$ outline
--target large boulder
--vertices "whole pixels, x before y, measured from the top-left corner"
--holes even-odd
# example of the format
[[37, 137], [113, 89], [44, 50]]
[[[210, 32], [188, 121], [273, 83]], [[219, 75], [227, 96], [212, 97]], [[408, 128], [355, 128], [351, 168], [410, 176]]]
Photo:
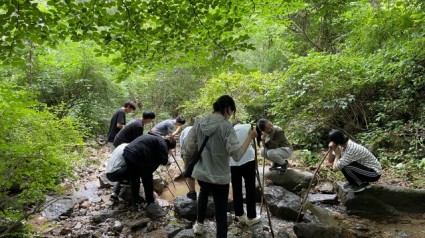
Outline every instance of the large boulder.
[[294, 232], [298, 238], [331, 238], [329, 237], [336, 238], [353, 238], [358, 237], [350, 231], [346, 229], [340, 227], [323, 225], [324, 224], [306, 223], [298, 223], [293, 226]]
[[290, 191], [300, 191], [300, 190], [308, 188], [309, 185], [313, 177], [313, 173], [310, 172], [297, 169], [293, 169], [289, 168], [285, 173], [281, 174], [277, 171], [270, 171], [265, 174], [265, 178], [272, 181], [273, 185], [276, 185], [281, 186], [286, 189]]
[[[198, 201], [189, 199], [187, 196], [180, 196], [176, 198], [175, 198], [173, 202], [174, 204], [174, 209], [175, 211], [177, 216], [188, 219], [188, 220], [195, 221], [197, 216], [197, 202]], [[207, 214], [207, 218], [209, 218], [213, 217], [214, 213], [214, 205], [212, 197], [208, 197]]]
[[396, 215], [400, 212], [417, 213], [424, 213], [425, 211], [425, 189], [410, 189], [397, 186], [385, 185], [375, 185], [359, 193], [354, 193], [348, 189], [343, 189], [342, 183], [338, 183], [338, 194], [342, 203], [346, 208], [348, 213], [361, 216], [368, 217], [392, 216]]
[[286, 220], [297, 221], [298, 213], [301, 207], [301, 201], [302, 203], [302, 198], [293, 193], [279, 186], [271, 186], [265, 188], [264, 193], [266, 201], [270, 209], [270, 212], [275, 216], [282, 219]]

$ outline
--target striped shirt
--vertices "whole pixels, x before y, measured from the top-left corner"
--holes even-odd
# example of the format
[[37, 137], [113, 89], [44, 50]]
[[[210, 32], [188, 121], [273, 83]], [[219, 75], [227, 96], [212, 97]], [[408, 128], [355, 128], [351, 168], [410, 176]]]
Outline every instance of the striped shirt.
[[344, 167], [352, 163], [353, 162], [357, 162], [369, 168], [373, 169], [376, 173], [380, 175], [382, 172], [382, 168], [380, 163], [374, 155], [367, 149], [363, 146], [356, 143], [350, 140], [347, 142], [347, 146], [345, 150], [346, 151], [342, 151], [341, 157], [337, 162], [335, 170], [340, 170]]

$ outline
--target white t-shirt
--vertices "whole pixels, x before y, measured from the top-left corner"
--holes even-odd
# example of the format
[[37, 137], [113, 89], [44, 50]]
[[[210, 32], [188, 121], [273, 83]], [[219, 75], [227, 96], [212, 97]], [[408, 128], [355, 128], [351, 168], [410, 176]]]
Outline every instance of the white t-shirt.
[[116, 148], [114, 150], [110, 156], [108, 162], [106, 169], [106, 173], [112, 173], [119, 169], [125, 165], [126, 165], [123, 155], [124, 148], [128, 145], [127, 143], [123, 143]]
[[[248, 135], [249, 130], [251, 129], [251, 125], [249, 124], [238, 124], [234, 126], [234, 127], [237, 137], [239, 141], [239, 146], [241, 146], [245, 141]], [[230, 163], [229, 161], [230, 166], [240, 166], [246, 163], [254, 160], [255, 156], [255, 151], [253, 147], [249, 146], [246, 152], [243, 156], [240, 161], [236, 161], [230, 158]]]

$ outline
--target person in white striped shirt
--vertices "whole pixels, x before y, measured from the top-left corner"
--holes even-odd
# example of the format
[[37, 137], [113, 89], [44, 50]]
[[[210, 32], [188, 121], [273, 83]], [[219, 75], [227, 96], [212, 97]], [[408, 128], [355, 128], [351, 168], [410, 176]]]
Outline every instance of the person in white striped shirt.
[[330, 155], [330, 161], [333, 161], [333, 170], [342, 172], [347, 181], [342, 187], [352, 189], [354, 193], [360, 192], [370, 187], [369, 182], [375, 182], [381, 177], [382, 171], [381, 165], [377, 158], [367, 149], [365, 147], [350, 140], [339, 130], [332, 129], [328, 134]]

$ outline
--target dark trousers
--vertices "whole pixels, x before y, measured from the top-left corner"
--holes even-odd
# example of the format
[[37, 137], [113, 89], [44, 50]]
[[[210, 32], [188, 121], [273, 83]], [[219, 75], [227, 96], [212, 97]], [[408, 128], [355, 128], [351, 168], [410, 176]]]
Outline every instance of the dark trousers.
[[120, 181], [125, 180], [129, 180], [129, 174], [127, 166], [124, 166], [119, 169], [111, 173], [107, 173], [106, 176], [108, 179], [109, 180], [113, 182], [117, 182], [117, 183], [114, 188], [113, 191], [115, 194], [119, 195], [121, 188]]
[[201, 181], [198, 181], [200, 187], [200, 191], [198, 199], [197, 222], [199, 223], [203, 223], [205, 219], [206, 215], [207, 208], [208, 202], [208, 196], [210, 192], [212, 193], [215, 210], [215, 216], [217, 229], [216, 236], [218, 238], [223, 238], [227, 237], [227, 233], [228, 229], [227, 224], [227, 208], [228, 200], [229, 184], [221, 185], [217, 184], [213, 184]]
[[344, 167], [343, 167], [341, 171], [349, 183], [353, 184], [360, 185], [365, 182], [374, 182], [378, 180], [381, 176], [382, 175], [377, 174], [374, 170], [363, 165], [357, 162], [352, 162], [352, 163]]
[[[138, 202], [139, 198], [140, 182], [140, 178], [142, 179], [144, 190], [146, 203], [149, 204], [154, 202], [153, 187], [153, 177], [152, 172], [148, 171], [147, 170], [144, 166], [136, 164], [131, 163], [125, 156], [124, 158], [126, 161], [128, 168], [130, 185], [131, 193], [131, 202], [133, 206]], [[132, 156], [130, 155], [126, 154], [128, 155], [126, 156]]]
[[239, 166], [231, 166], [231, 179], [233, 195], [234, 208], [236, 216], [240, 216], [244, 214], [243, 203], [242, 182], [242, 178], [244, 179], [245, 185], [246, 198], [247, 216], [249, 218], [256, 218], [255, 184], [255, 161], [251, 161]]

